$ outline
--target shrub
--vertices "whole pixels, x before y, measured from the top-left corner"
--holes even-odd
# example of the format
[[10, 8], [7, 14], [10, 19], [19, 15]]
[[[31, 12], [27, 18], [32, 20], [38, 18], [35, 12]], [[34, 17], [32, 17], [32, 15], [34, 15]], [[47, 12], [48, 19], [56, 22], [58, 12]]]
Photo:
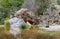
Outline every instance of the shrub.
[[47, 25], [46, 28], [49, 28], [49, 25]]
[[28, 25], [24, 24], [23, 24], [19, 27], [22, 29], [28, 29]]
[[8, 18], [7, 18], [4, 23], [5, 30], [9, 31], [10, 27], [10, 23]]

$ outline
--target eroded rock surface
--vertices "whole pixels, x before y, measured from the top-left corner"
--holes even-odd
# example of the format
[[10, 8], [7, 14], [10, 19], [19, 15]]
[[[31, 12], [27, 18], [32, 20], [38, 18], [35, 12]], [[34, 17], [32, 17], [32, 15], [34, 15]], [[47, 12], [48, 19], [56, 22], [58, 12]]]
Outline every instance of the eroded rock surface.
[[14, 17], [10, 19], [10, 33], [14, 35], [20, 34], [21, 33], [20, 26], [25, 23], [23, 19], [21, 18]]

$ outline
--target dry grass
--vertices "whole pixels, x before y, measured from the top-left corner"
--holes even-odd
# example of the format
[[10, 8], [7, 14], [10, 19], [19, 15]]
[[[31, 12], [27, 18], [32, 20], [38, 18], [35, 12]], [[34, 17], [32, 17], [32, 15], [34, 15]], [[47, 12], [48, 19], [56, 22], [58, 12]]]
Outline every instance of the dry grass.
[[56, 32], [50, 32], [39, 30], [39, 33], [37, 29], [24, 30], [22, 30], [21, 37], [20, 36], [20, 35], [15, 37], [9, 33], [5, 32], [4, 29], [5, 28], [0, 28], [0, 39], [60, 39], [60, 32], [58, 33], [59, 32], [54, 33]]
[[[50, 39], [50, 36], [45, 34], [42, 34], [35, 31], [34, 30], [29, 30], [29, 31], [23, 31], [23, 33], [22, 34], [24, 35], [22, 36], [23, 39]], [[24, 34], [23, 33], [24, 33]]]

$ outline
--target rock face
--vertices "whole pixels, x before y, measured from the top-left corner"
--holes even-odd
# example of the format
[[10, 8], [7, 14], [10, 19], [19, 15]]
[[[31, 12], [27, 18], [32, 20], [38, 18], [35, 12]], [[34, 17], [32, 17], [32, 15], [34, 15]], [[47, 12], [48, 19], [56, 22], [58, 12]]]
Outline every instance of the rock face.
[[34, 12], [35, 8], [35, 1], [37, 0], [24, 0], [24, 2], [22, 6], [22, 8], [26, 8], [33, 12]]
[[[51, 25], [55, 22], [53, 21], [57, 21], [54, 23], [59, 24], [60, 24], [60, 19], [59, 21], [60, 17], [59, 12], [57, 10], [53, 10], [51, 13], [49, 12], [50, 10], [46, 13], [45, 12], [42, 16], [41, 15], [39, 19], [41, 19], [38, 21], [35, 19], [39, 18], [35, 16], [34, 13], [32, 13], [29, 9], [25, 8], [21, 8], [20, 10], [15, 13], [15, 16], [20, 15], [18, 16], [22, 16], [24, 21], [26, 21], [27, 18], [29, 22], [32, 22], [33, 19], [34, 21], [33, 20], [34, 24], [36, 21], [36, 24], [39, 24], [39, 26], [46, 26], [48, 23], [49, 21], [49, 25]], [[40, 25], [39, 22], [40, 21]], [[59, 23], [56, 23], [57, 22]]]
[[25, 23], [23, 19], [21, 18], [13, 17], [15, 18], [11, 18], [10, 21], [10, 33], [16, 36], [16, 35], [21, 33], [20, 26]]
[[36, 16], [35, 15], [33, 12], [26, 8], [22, 8], [16, 12], [15, 15], [15, 16], [20, 15], [20, 16], [24, 13], [25, 14], [26, 13], [32, 16]]
[[[48, 23], [49, 21], [49, 25], [52, 25], [54, 23], [58, 25], [60, 25], [60, 5], [55, 5], [56, 9], [56, 10], [51, 11], [50, 9], [45, 13], [41, 16], [40, 21], [42, 21], [40, 24], [41, 26], [46, 26]], [[46, 25], [44, 25], [44, 24], [45, 24]]]
[[60, 25], [52, 25], [47, 28], [45, 27], [40, 27], [40, 28], [45, 30], [48, 31], [57, 31], [55, 32], [60, 31]]
[[34, 24], [32, 23], [36, 24], [40, 23], [39, 22], [35, 15], [33, 14], [35, 13], [33, 13], [26, 8], [22, 8], [14, 14], [16, 15], [14, 16], [18, 16], [19, 14], [19, 18], [21, 16], [26, 23], [27, 20], [30, 24]]

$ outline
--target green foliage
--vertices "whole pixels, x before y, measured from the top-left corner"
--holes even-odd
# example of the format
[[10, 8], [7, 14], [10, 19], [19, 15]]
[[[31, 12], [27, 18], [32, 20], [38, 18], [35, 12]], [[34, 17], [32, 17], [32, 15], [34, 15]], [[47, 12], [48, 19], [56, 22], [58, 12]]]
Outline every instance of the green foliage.
[[7, 18], [4, 23], [4, 26], [6, 30], [9, 30], [10, 28], [10, 23], [8, 18]]
[[53, 4], [51, 7], [51, 11], [56, 10], [56, 8]]
[[49, 25], [47, 25], [46, 28], [49, 28]]
[[38, 32], [42, 34], [49, 35], [49, 36], [53, 36], [57, 33], [56, 32], [52, 32], [46, 31], [39, 30]]
[[10, 14], [14, 13], [21, 8], [21, 6], [23, 2], [23, 0], [0, 0], [0, 24], [4, 24], [4, 22], [5, 18], [10, 17]]
[[37, 27], [36, 26], [36, 25], [33, 24], [31, 27], [32, 29]]
[[37, 13], [35, 14], [39, 15], [42, 14], [47, 11], [47, 7], [48, 9], [50, 5], [50, 0], [36, 0], [36, 1], [38, 5], [37, 12], [36, 10]]
[[23, 29], [28, 29], [29, 28], [28, 25], [24, 24], [22, 24], [20, 28]]
[[57, 0], [58, 5], [60, 5], [60, 0]]
[[5, 22], [5, 26], [10, 26], [10, 24], [9, 19], [6, 19]]

